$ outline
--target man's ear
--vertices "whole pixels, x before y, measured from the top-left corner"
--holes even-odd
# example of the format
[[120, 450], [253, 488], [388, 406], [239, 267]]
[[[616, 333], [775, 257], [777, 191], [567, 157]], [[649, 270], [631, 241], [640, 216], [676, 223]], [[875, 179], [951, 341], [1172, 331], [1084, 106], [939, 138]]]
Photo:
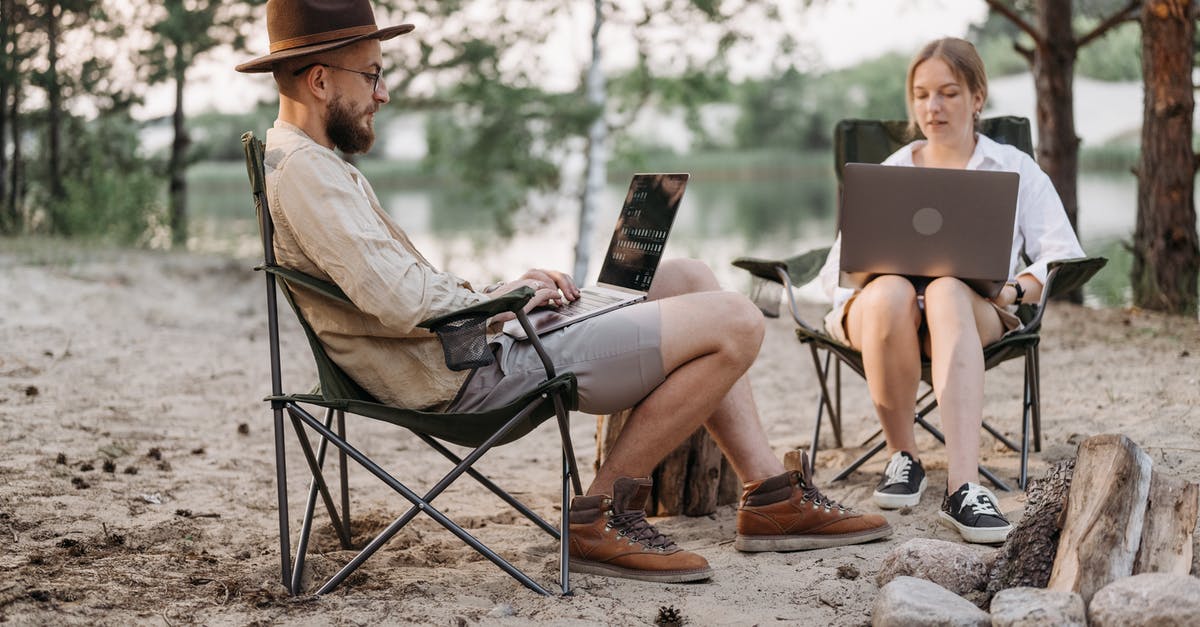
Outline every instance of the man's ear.
[[304, 73], [302, 87], [311, 93], [316, 100], [323, 102], [329, 99], [331, 93], [332, 85], [330, 84], [331, 74], [325, 66], [321, 65], [316, 65]]

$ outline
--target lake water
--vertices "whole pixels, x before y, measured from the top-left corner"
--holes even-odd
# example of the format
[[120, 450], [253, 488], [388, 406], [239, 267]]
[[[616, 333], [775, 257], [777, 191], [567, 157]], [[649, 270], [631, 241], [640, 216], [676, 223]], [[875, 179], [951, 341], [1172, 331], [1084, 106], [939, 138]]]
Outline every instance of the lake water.
[[[791, 174], [773, 172], [759, 176], [694, 173], [664, 254], [700, 258], [713, 267], [724, 287], [744, 291], [750, 282], [744, 273], [729, 264], [737, 256], [783, 257], [830, 244], [835, 231], [835, 183], [832, 173], [801, 171]], [[435, 189], [422, 183], [390, 184], [386, 178], [371, 179], [385, 207], [432, 262], [480, 285], [517, 276], [531, 266], [571, 269], [578, 222], [578, 198], [539, 199], [534, 216], [519, 217], [515, 236], [502, 242], [494, 238], [495, 222], [490, 213], [464, 204], [451, 189]], [[1136, 218], [1136, 180], [1126, 172], [1083, 173], [1080, 178], [1079, 232], [1087, 254], [1109, 256], [1110, 264], [1090, 282], [1085, 292], [1088, 302], [1097, 305], [1125, 305], [1130, 298], [1128, 285], [1129, 255], [1120, 242], [1131, 240]], [[188, 189], [193, 221], [190, 248], [251, 258], [261, 256], [244, 171], [239, 164], [201, 164]], [[593, 256], [588, 279], [594, 279], [626, 191], [627, 179], [607, 185], [590, 246]], [[804, 293], [819, 296], [814, 289]]]

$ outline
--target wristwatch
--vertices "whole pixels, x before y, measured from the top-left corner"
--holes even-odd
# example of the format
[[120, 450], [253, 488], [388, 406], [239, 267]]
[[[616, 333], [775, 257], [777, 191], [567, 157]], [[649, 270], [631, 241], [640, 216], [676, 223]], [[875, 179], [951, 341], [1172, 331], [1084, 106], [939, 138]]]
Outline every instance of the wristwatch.
[[1014, 280], [1006, 283], [1006, 285], [1012, 286], [1016, 292], [1016, 296], [1013, 302], [1014, 305], [1018, 305], [1022, 304], [1022, 301], [1025, 294], [1025, 291], [1019, 281]]

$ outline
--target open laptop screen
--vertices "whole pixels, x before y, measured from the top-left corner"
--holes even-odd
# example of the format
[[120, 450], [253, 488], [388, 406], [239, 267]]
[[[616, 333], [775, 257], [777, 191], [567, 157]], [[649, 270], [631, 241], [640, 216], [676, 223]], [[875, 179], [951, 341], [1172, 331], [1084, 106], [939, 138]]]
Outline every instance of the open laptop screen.
[[667, 237], [683, 195], [689, 175], [681, 174], [639, 174], [635, 175], [616, 225], [610, 245], [598, 279], [599, 283], [613, 285], [640, 291], [648, 291], [664, 249]]

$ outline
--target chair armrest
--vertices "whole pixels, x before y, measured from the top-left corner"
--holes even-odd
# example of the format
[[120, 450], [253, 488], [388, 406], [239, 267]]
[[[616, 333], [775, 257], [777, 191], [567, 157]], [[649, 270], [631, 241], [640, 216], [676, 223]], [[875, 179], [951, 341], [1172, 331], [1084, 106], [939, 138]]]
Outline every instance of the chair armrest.
[[501, 313], [508, 312], [515, 313], [523, 308], [534, 295], [534, 289], [527, 287], [521, 287], [498, 297], [481, 302], [447, 314], [422, 321], [417, 326], [435, 331], [439, 326], [467, 318], [474, 318], [481, 317], [486, 319]]
[[754, 277], [775, 282], [780, 282], [779, 269], [783, 269], [787, 274], [792, 285], [797, 286], [804, 285], [817, 277], [829, 253], [830, 248], [817, 248], [783, 260], [769, 260], [746, 257], [735, 259], [731, 264], [751, 273]]
[[1048, 265], [1048, 271], [1047, 280], [1033, 316], [1024, 326], [1034, 332], [1039, 331], [1042, 318], [1050, 299], [1064, 295], [1081, 287], [1108, 263], [1105, 257], [1091, 257], [1089, 258], [1077, 258], [1051, 261]]
[[292, 284], [299, 285], [346, 304], [353, 304], [343, 290], [335, 284], [316, 278], [304, 273], [275, 265], [261, 265], [255, 267], [255, 271], [264, 271], [277, 276]]

